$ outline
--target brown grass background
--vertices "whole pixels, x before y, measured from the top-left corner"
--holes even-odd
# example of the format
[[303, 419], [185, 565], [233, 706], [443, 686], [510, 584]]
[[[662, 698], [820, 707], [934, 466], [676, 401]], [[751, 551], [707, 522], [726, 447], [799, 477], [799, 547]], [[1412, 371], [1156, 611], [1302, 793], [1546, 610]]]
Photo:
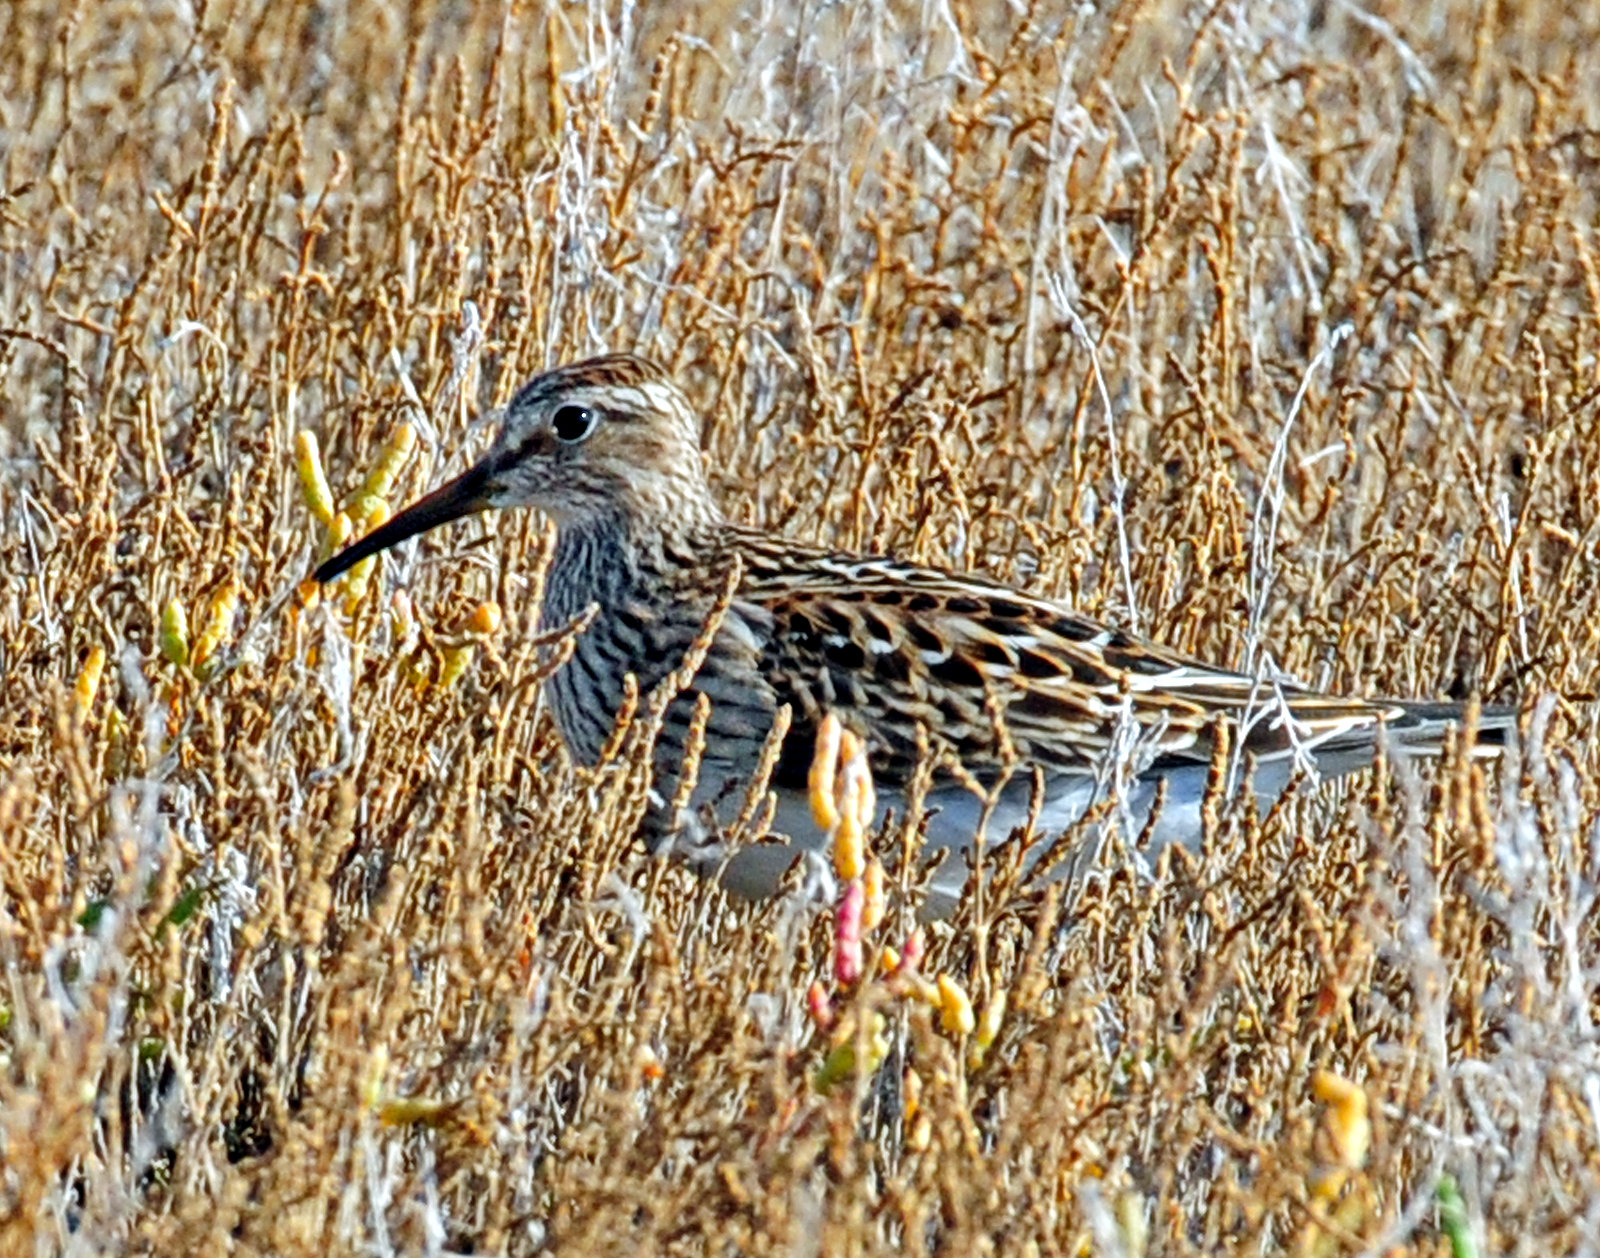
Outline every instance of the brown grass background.
[[[0, 13], [0, 1243], [4, 1254], [1594, 1253], [1600, 1235], [1595, 577], [1600, 501], [1600, 9], [1558, 3], [878, 4], [83, 3], [16, 0]], [[548, 536], [530, 513], [455, 527], [381, 569], [358, 604], [299, 608], [294, 593], [324, 542], [296, 482], [294, 434], [316, 433], [336, 496], [354, 491], [401, 420], [423, 435], [393, 500], [416, 496], [481, 447], [484, 417], [538, 368], [608, 348], [668, 362], [703, 411], [709, 464], [733, 514], [799, 535], [990, 571], [1220, 662], [1280, 666], [1330, 689], [1520, 702], [1526, 741], [1503, 765], [1370, 774], [1262, 818], [1226, 809], [1201, 856], [1140, 873], [1116, 859], [1059, 898], [998, 871], [953, 923], [930, 930], [925, 965], [1007, 1012], [982, 1060], [925, 1005], [881, 977], [837, 997], [857, 1027], [882, 1013], [888, 1058], [827, 1089], [815, 1077], [834, 1042], [806, 1013], [807, 986], [830, 975], [828, 914], [794, 895], [745, 906], [628, 842], [640, 784], [627, 763], [576, 773], [537, 703], [537, 579]], [[178, 668], [157, 651], [161, 610], [177, 599], [196, 631], [230, 588], [210, 668]], [[1355, 1082], [1370, 1107], [1370, 1153], [1340, 1170], [1339, 1121], [1312, 1087], [1319, 1069]], [[913, 903], [897, 892], [872, 947], [908, 936]], [[491, 598], [506, 624], [475, 646], [462, 627]], [[408, 636], [389, 597], [401, 584], [415, 607]], [[467, 643], [469, 667], [444, 685], [445, 656]], [[107, 661], [96, 691], [79, 678], [96, 647]]]

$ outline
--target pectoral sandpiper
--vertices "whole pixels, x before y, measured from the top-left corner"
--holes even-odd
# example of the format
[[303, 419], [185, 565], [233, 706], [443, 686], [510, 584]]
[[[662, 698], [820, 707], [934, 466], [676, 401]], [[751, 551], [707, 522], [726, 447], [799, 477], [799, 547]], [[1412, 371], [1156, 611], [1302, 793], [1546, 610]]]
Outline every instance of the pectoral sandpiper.
[[[512, 399], [492, 448], [481, 461], [323, 564], [314, 577], [330, 582], [359, 561], [426, 530], [488, 508], [536, 506], [554, 518], [559, 536], [545, 583], [543, 618], [552, 627], [594, 612], [546, 692], [570, 755], [592, 765], [610, 738], [632, 674], [644, 695], [675, 673], [722, 603], [726, 604], [699, 669], [666, 711], [656, 748], [654, 806], [644, 836], [658, 849], [675, 836], [713, 832], [729, 807], [706, 809], [705, 800], [739, 801], [783, 706], [790, 724], [769, 783], [779, 798], [774, 829], [816, 846], [804, 792], [816, 728], [829, 710], [866, 739], [881, 802], [899, 804], [920, 763], [931, 763], [929, 844], [960, 847], [973, 843], [988, 798], [987, 834], [998, 839], [1026, 820], [1041, 785], [1038, 828], [1057, 831], [1080, 819], [1106, 785], [1102, 769], [1115, 744], [1134, 734], [1140, 757], [1124, 792], [1135, 816], [1147, 817], [1161, 789], [1156, 829], [1167, 837], [1194, 835], [1220, 726], [1231, 722], [1235, 746], [1250, 757], [1252, 790], [1271, 799], [1306, 765], [1328, 777], [1371, 763], [1382, 729], [1396, 752], [1434, 752], [1465, 714], [1457, 704], [1339, 698], [1205, 664], [987, 578], [817, 547], [730, 523], [716, 504], [701, 461], [698, 419], [682, 392], [660, 367], [636, 357], [614, 354], [562, 367], [533, 379]], [[700, 694], [709, 700], [698, 786], [688, 811], [669, 809]], [[729, 882], [746, 893], [768, 890], [789, 857], [760, 845], [734, 859]], [[1481, 713], [1474, 733], [1485, 748], [1503, 739], [1514, 714], [1495, 708]]]

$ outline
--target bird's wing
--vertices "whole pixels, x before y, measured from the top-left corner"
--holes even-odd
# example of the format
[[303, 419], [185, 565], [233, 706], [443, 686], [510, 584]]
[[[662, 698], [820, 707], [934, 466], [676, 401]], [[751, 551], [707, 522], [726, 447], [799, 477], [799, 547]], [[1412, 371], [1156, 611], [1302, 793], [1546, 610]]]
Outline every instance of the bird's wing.
[[1407, 721], [1409, 705], [1330, 697], [1202, 663], [988, 579], [877, 559], [832, 554], [749, 538], [740, 597], [771, 624], [761, 669], [793, 711], [797, 733], [831, 710], [866, 736], [875, 749], [874, 769], [891, 783], [908, 777], [918, 760], [918, 727], [981, 779], [991, 779], [1005, 762], [1008, 742], [1018, 763], [1067, 772], [1091, 772], [1130, 717], [1156, 764], [1209, 761], [1217, 719], [1232, 719], [1243, 732], [1245, 748], [1264, 758], [1287, 754], [1299, 747], [1316, 754], [1372, 747], [1380, 720]]

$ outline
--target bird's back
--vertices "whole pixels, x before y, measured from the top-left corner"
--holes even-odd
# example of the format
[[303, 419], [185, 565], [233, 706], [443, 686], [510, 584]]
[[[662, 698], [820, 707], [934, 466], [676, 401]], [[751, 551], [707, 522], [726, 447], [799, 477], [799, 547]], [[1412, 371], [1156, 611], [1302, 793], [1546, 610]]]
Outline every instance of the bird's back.
[[[729, 530], [746, 567], [738, 601], [748, 621], [768, 626], [759, 668], [779, 702], [792, 705], [794, 736], [802, 740], [828, 710], [859, 730], [873, 749], [873, 772], [889, 785], [903, 784], [914, 771], [925, 741], [987, 785], [1017, 765], [1070, 776], [1093, 773], [1130, 721], [1152, 772], [1211, 761], [1219, 721], [1233, 721], [1243, 749], [1262, 759], [1291, 756], [1298, 748], [1341, 772], [1371, 758], [1382, 723], [1400, 749], [1433, 750], [1464, 715], [1459, 705], [1340, 698], [1206, 664], [984, 577], [804, 546], [743, 530]], [[1479, 737], [1496, 743], [1514, 719], [1509, 709], [1490, 709], [1480, 716]]]

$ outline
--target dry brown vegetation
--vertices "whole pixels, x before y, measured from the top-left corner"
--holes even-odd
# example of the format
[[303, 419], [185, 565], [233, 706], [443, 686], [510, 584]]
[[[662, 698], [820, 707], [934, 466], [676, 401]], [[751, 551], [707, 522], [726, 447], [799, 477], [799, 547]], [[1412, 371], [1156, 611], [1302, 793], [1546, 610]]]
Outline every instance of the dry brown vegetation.
[[[1004, 4], [603, 6], [16, 3], [0, 13], [0, 959], [0, 1253], [210, 1253], [1593, 1253], [1600, 1230], [1600, 1049], [1596, 1033], [1600, 444], [1600, 10], [1562, 3]], [[641, 350], [672, 365], [703, 410], [709, 462], [734, 513], [800, 535], [996, 572], [1204, 656], [1361, 693], [1484, 696], [1523, 704], [1525, 742], [1504, 764], [1372, 773], [1261, 818], [1225, 809], [1202, 856], [1141, 873], [1116, 858], [1064, 896], [997, 883], [929, 937], [922, 966], [1007, 1009], [987, 1053], [885, 977], [835, 994], [861, 1065], [822, 1087], [836, 1038], [807, 1012], [812, 981], [831, 987], [829, 912], [796, 896], [745, 906], [629, 842], [639, 774], [574, 771], [539, 706], [536, 590], [547, 534], [529, 513], [452, 529], [375, 572], [363, 599], [302, 608], [294, 594], [326, 540], [296, 481], [295, 434], [316, 433], [336, 497], [349, 498], [402, 420], [422, 435], [392, 497], [415, 496], [479, 448], [482, 417], [539, 367], [606, 348]], [[190, 664], [162, 655], [160, 618], [174, 601], [189, 615]], [[868, 950], [908, 937], [912, 905], [897, 892]], [[485, 599], [507, 614], [486, 640], [466, 631]]]

